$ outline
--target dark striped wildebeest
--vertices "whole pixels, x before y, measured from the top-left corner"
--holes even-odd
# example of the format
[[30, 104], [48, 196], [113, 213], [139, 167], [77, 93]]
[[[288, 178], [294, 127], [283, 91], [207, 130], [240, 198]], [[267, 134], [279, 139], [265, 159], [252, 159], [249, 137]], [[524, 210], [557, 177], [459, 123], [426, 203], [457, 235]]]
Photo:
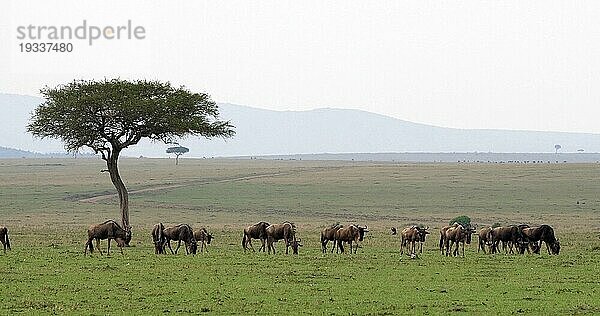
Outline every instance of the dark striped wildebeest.
[[416, 225], [412, 225], [403, 229], [401, 233], [401, 256], [406, 246], [408, 248], [408, 252], [411, 257], [417, 257], [416, 243], [419, 243], [420, 248], [419, 253], [422, 253], [422, 245], [425, 241], [427, 233], [429, 235], [428, 227], [423, 228]]
[[112, 238], [116, 241], [119, 248], [120, 248], [121, 254], [123, 254], [122, 248], [127, 245], [127, 240], [131, 239], [131, 231], [125, 231], [118, 223], [113, 220], [108, 220], [100, 224], [96, 224], [92, 225], [88, 228], [88, 239], [85, 245], [84, 256], [87, 254], [87, 250], [89, 249], [91, 254], [94, 250], [92, 241], [95, 239], [96, 241], [96, 247], [102, 256], [102, 252], [100, 246], [100, 240], [104, 239], [108, 239], [108, 243], [107, 254], [110, 255], [110, 245]]
[[208, 252], [208, 248], [207, 245], [212, 243], [211, 242], [213, 238], [214, 240], [214, 237], [208, 232], [206, 228], [202, 227], [194, 232], [194, 237], [198, 243], [199, 241], [201, 245], [201, 254], [206, 248], [206, 252]]
[[347, 242], [350, 247], [350, 254], [353, 248], [352, 243], [354, 242], [357, 244], [354, 248], [354, 253], [356, 254], [358, 247], [358, 241], [364, 241], [364, 234], [368, 231], [367, 226], [363, 227], [354, 224], [346, 227], [341, 228], [336, 231], [335, 235], [335, 239], [334, 243], [337, 245], [336, 252], [337, 254], [339, 249], [343, 254], [344, 252], [343, 242]]
[[258, 251], [265, 251], [267, 237], [266, 228], [271, 225], [267, 222], [261, 221], [256, 224], [246, 227], [243, 232], [242, 245], [245, 253], [247, 249], [251, 249], [255, 252], [251, 242], [252, 239], [259, 239], [261, 242], [261, 246]]
[[[166, 240], [166, 244], [169, 248], [172, 254], [177, 254], [180, 247], [182, 240], [185, 244], [186, 254], [190, 254], [195, 255], [197, 251], [197, 242], [194, 236], [193, 230], [190, 225], [186, 224], [180, 224], [173, 227], [166, 228], [164, 231], [164, 235]], [[172, 250], [170, 243], [171, 240], [178, 241], [178, 245], [175, 251]]]
[[558, 255], [560, 251], [560, 244], [559, 240], [555, 236], [554, 231], [552, 227], [544, 224], [538, 227], [530, 228], [523, 228], [522, 231], [524, 237], [529, 243], [533, 245], [534, 249], [534, 253], [538, 253], [541, 247], [541, 243], [544, 242], [546, 245], [548, 253], [551, 254]]
[[335, 240], [335, 234], [339, 229], [343, 227], [343, 225], [338, 224], [334, 224], [330, 226], [325, 228], [321, 231], [320, 239], [322, 248], [322, 252], [325, 253], [327, 252], [327, 245], [328, 241], [332, 241], [333, 243], [331, 250], [331, 253], [333, 253], [335, 247], [336, 249]]
[[163, 223], [159, 223], [154, 225], [152, 232], [152, 238], [155, 249], [155, 254], [166, 254], [165, 249], [166, 239], [164, 235], [164, 228], [165, 230]]
[[296, 241], [295, 238], [296, 228], [294, 224], [290, 222], [286, 222], [279, 224], [272, 224], [266, 228], [267, 240], [267, 247], [269, 255], [272, 249], [274, 255], [275, 251], [274, 243], [280, 240], [284, 240], [286, 248], [286, 254], [290, 253], [289, 252], [289, 247], [294, 245]]

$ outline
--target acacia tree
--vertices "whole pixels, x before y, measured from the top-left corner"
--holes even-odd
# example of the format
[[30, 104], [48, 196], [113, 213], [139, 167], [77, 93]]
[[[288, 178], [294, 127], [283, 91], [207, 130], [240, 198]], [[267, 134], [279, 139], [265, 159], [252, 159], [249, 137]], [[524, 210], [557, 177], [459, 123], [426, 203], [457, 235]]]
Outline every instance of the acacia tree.
[[169, 82], [149, 81], [144, 80], [130, 81], [118, 79], [100, 81], [77, 80], [54, 88], [46, 87], [40, 91], [46, 101], [37, 107], [27, 128], [34, 136], [41, 138], [52, 138], [61, 140], [68, 152], [76, 152], [85, 147], [90, 148], [106, 162], [110, 176], [119, 196], [122, 224], [127, 231], [131, 231], [129, 216], [128, 192], [119, 173], [118, 162], [119, 156], [124, 149], [136, 144], [143, 138], [172, 144], [176, 139], [186, 136], [201, 136], [207, 138], [220, 137], [225, 138], [235, 135], [231, 122], [219, 120], [218, 105], [205, 93], [193, 93], [183, 87], [173, 87]]
[[189, 152], [189, 149], [185, 147], [181, 146], [177, 146], [175, 147], [169, 147], [166, 151], [166, 153], [174, 153], [176, 156], [176, 165], [178, 165], [178, 160], [179, 156], [188, 152]]

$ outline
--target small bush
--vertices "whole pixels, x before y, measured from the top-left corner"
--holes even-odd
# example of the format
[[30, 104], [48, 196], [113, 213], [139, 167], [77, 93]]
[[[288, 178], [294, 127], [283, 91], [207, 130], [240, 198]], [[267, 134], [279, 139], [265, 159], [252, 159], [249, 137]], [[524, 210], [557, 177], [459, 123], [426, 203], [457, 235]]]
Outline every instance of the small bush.
[[490, 227], [495, 228], [503, 226], [501, 224], [496, 222], [497, 223], [495, 223]]
[[471, 222], [471, 218], [465, 215], [463, 215], [455, 218], [450, 221], [449, 224], [450, 225], [454, 224], [456, 222], [464, 226], [469, 226]]

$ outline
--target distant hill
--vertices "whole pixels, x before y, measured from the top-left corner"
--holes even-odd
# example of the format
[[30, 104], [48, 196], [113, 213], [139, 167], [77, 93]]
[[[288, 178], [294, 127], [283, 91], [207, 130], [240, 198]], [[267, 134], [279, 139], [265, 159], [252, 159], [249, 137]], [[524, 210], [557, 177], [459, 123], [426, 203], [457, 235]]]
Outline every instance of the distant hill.
[[0, 145], [0, 158], [32, 158], [43, 157], [43, 155], [41, 154], [28, 151], [25, 151], [11, 148], [1, 147]]
[[[232, 121], [237, 133], [233, 139], [225, 140], [217, 139], [208, 141], [200, 138], [189, 138], [179, 141], [181, 145], [190, 148], [189, 157], [238, 156], [259, 155], [333, 153], [428, 152], [554, 152], [554, 144], [560, 144], [563, 152], [575, 152], [581, 148], [587, 153], [600, 151], [600, 134], [495, 130], [472, 130], [445, 128], [410, 122], [364, 111], [326, 108], [307, 111], [272, 111], [225, 103], [220, 105], [221, 117]], [[0, 146], [10, 147], [39, 152], [63, 152], [62, 144], [58, 141], [36, 140], [25, 132], [25, 127], [33, 109], [42, 102], [40, 98], [16, 95], [0, 94]], [[131, 156], [166, 157], [167, 145], [143, 142], [123, 154]]]

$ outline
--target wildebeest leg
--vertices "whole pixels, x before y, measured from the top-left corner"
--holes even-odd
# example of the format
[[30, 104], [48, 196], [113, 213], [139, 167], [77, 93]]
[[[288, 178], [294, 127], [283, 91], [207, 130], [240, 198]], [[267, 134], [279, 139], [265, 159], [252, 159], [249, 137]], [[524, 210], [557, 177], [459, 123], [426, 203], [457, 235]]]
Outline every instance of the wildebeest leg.
[[465, 255], [465, 242], [463, 242], [465, 241], [461, 242], [462, 248], [462, 257], [466, 256]]
[[170, 250], [172, 254], [175, 254], [171, 246], [170, 241], [172, 240], [168, 240], [167, 243], [167, 245]]
[[332, 244], [331, 253], [333, 253], [336, 248], [336, 243], [335, 238], [333, 241], [332, 239]]
[[327, 239], [323, 239], [321, 242], [322, 246], [322, 253], [326, 253], [327, 251], [327, 250], [326, 246], [328, 241]]
[[176, 247], [175, 254], [177, 254], [181, 244], [181, 240], [178, 240], [178, 246]]
[[107, 243], [108, 242], [107, 254], [109, 257], [110, 253], [110, 248], [111, 238], [108, 238], [108, 239]]
[[100, 247], [100, 239], [98, 238], [96, 238], [96, 246], [100, 254], [103, 255], [103, 254]]

